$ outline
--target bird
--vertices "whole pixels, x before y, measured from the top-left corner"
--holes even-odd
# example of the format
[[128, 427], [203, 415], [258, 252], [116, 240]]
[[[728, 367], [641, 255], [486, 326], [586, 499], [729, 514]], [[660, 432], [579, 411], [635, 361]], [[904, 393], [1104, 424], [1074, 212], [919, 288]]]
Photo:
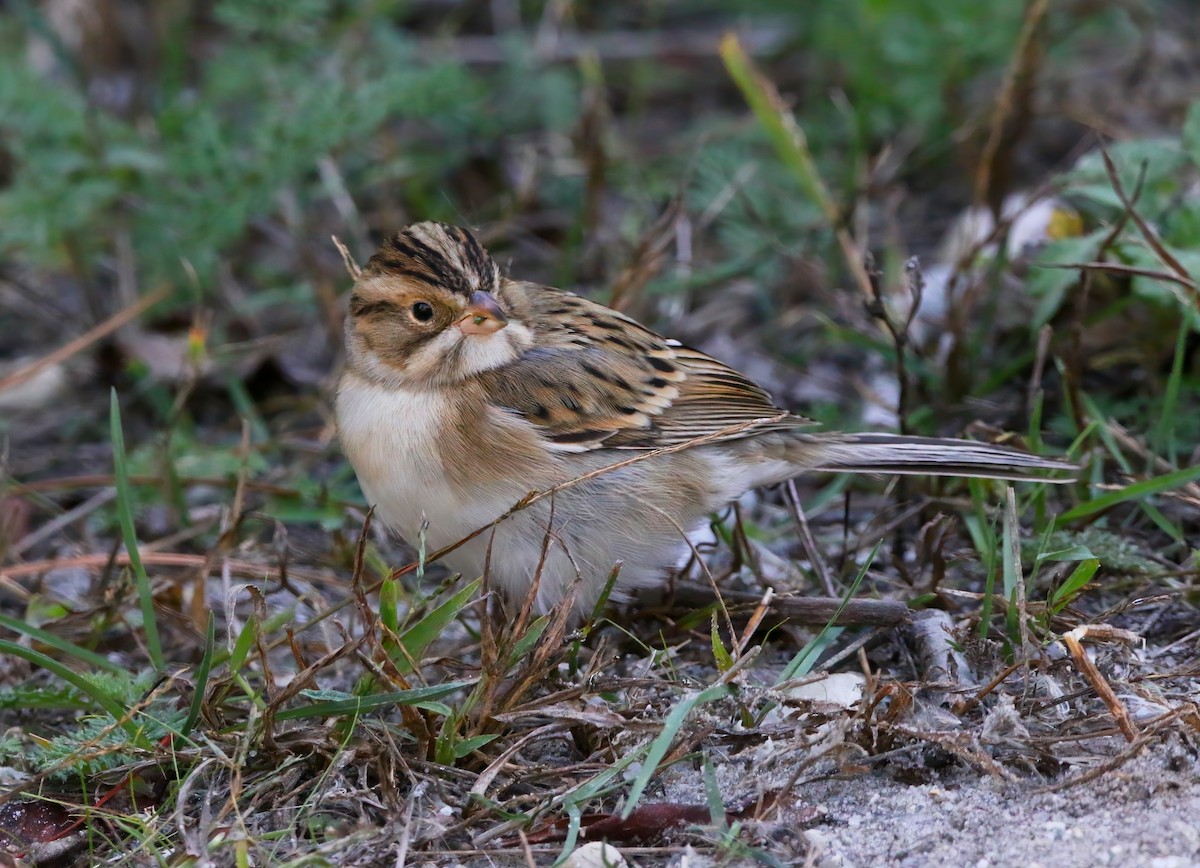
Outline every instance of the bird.
[[661, 335], [624, 314], [571, 292], [506, 277], [472, 231], [436, 222], [419, 222], [388, 236], [360, 272], [350, 293], [344, 330], [346, 361], [335, 397], [338, 438], [374, 514], [409, 543], [435, 552], [470, 537], [441, 560], [469, 580], [483, 577], [509, 601], [530, 601], [543, 614], [560, 604], [585, 618], [610, 590], [614, 602], [664, 580], [687, 548], [686, 535], [741, 494], [813, 471], [969, 476], [1011, 479], [1074, 469], [1069, 463], [977, 441], [889, 434], [813, 431], [815, 422], [778, 407], [762, 387], [717, 359]]

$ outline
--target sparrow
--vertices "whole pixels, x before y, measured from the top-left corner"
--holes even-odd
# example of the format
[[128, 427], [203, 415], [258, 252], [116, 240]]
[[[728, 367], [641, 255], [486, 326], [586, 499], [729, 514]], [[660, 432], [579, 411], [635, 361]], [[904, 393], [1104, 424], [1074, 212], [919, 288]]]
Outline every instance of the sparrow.
[[779, 408], [761, 386], [704, 353], [663, 337], [628, 316], [567, 291], [507, 278], [471, 231], [438, 223], [422, 221], [386, 239], [363, 268], [350, 294], [345, 330], [347, 361], [335, 395], [339, 440], [377, 517], [415, 546], [422, 532], [428, 552], [448, 546], [503, 517], [532, 492], [554, 492], [521, 508], [444, 556], [446, 565], [470, 579], [482, 576], [518, 605], [534, 588], [536, 608], [543, 613], [571, 594], [576, 615], [591, 613], [615, 569], [614, 599], [662, 580], [686, 548], [686, 536], [715, 511], [750, 490], [814, 471], [949, 475], [1021, 479], [1039, 471], [1071, 471], [1072, 465], [1006, 448], [964, 440], [865, 433], [814, 432], [812, 421]]

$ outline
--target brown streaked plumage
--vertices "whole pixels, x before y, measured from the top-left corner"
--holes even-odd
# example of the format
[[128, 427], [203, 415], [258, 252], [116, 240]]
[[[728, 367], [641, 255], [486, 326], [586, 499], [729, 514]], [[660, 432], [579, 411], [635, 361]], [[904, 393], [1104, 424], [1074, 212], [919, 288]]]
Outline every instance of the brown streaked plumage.
[[662, 337], [622, 314], [559, 289], [505, 279], [488, 253], [466, 229], [421, 222], [387, 239], [367, 264], [351, 294], [346, 330], [348, 366], [339, 387], [337, 409], [341, 441], [378, 516], [413, 543], [426, 521], [429, 549], [447, 546], [499, 517], [529, 492], [542, 491], [644, 452], [707, 438], [703, 443], [609, 471], [534, 504], [446, 557], [448, 564], [474, 579], [488, 566], [493, 583], [519, 599], [533, 586], [541, 562], [537, 603], [545, 610], [574, 588], [577, 611], [590, 611], [615, 563], [622, 563], [617, 594], [659, 580], [685, 543], [682, 535], [723, 504], [756, 486], [779, 482], [808, 470], [915, 473], [1024, 478], [1033, 472], [1071, 470], [1068, 464], [1004, 448], [963, 440], [813, 432], [810, 420], [781, 411], [761, 387], [715, 359]]
[[464, 298], [479, 290], [493, 293], [499, 288], [500, 272], [493, 259], [472, 234], [461, 228], [430, 223], [415, 225], [386, 239], [364, 269], [364, 274], [380, 274], [406, 278], [416, 283], [447, 290]]

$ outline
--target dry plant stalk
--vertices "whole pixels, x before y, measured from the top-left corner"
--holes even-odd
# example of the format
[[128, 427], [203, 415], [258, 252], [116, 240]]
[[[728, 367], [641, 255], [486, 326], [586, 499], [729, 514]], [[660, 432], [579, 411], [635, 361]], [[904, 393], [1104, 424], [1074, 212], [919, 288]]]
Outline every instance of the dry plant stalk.
[[[905, 622], [911, 613], [905, 602], [892, 600], [853, 599], [843, 602], [841, 597], [774, 596], [767, 602], [760, 593], [733, 589], [722, 589], [722, 597], [730, 604], [740, 607], [755, 606], [754, 613], [765, 604], [768, 612], [797, 624], [811, 626], [823, 626], [837, 613], [836, 626], [896, 626]], [[675, 587], [675, 602], [686, 607], [702, 608], [714, 602], [711, 588], [699, 582], [678, 582]]]
[[23, 383], [45, 368], [62, 362], [99, 340], [120, 328], [168, 296], [167, 288], [160, 288], [144, 296], [135, 303], [100, 323], [58, 349], [30, 364], [8, 375], [0, 381], [0, 393]]
[[[35, 575], [54, 569], [103, 567], [110, 563], [123, 567], [131, 566], [128, 554], [121, 552], [112, 557], [107, 554], [84, 555], [66, 558], [56, 558], [0, 567], [0, 581]], [[151, 566], [208, 568], [211, 564], [210, 556], [163, 552], [144, 552], [141, 558], [144, 565]], [[225, 562], [232, 572], [252, 578], [260, 578], [269, 565], [238, 560], [230, 560]]]
[[1033, 0], [1027, 8], [1012, 60], [1006, 73], [998, 100], [990, 119], [988, 137], [981, 157], [975, 185], [975, 197], [977, 205], [987, 201], [993, 184], [1004, 138], [1004, 129], [1008, 120], [1013, 117], [1016, 107], [1014, 98], [1020, 87], [1032, 78], [1036, 72], [1039, 44], [1035, 38], [1038, 30], [1049, 9], [1050, 0]]
[[1080, 641], [1091, 632], [1090, 627], [1086, 625], [1070, 631], [1063, 636], [1063, 641], [1077, 667], [1093, 687], [1112, 715], [1118, 727], [1130, 743], [1137, 741], [1139, 734], [1127, 711], [1105, 678], [1087, 655]]
[[352, 280], [357, 281], [361, 274], [361, 269], [354, 260], [350, 252], [344, 243], [334, 234], [331, 238], [341, 257], [345, 268]]
[[1195, 727], [1196, 705], [1191, 703], [1166, 713], [1152, 721], [1141, 735], [1132, 741], [1130, 745], [1120, 754], [1108, 761], [1100, 764], [1077, 776], [1042, 787], [1033, 791], [1034, 794], [1047, 794], [1069, 789], [1096, 779], [1120, 767], [1136, 757], [1143, 749], [1178, 722], [1182, 719]]
[[665, 262], [667, 250], [676, 238], [676, 226], [683, 217], [682, 199], [678, 194], [670, 202], [664, 211], [639, 240], [628, 262], [618, 275], [612, 286], [610, 306], [618, 311], [627, 312], [645, 285], [660, 272]]
[[772, 139], [776, 149], [793, 170], [797, 178], [820, 209], [833, 230], [848, 270], [866, 299], [871, 297], [870, 281], [862, 252], [816, 168], [804, 131], [772, 81], [761, 73], [746, 54], [736, 33], [728, 33], [721, 40], [720, 53], [727, 68]]

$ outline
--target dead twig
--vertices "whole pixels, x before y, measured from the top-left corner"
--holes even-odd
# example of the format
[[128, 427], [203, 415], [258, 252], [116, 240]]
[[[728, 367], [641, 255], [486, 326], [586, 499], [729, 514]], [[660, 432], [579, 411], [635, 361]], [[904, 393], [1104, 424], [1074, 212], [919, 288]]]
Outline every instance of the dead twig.
[[1009, 665], [999, 673], [986, 685], [973, 696], [966, 699], [955, 705], [952, 710], [957, 715], [961, 717], [980, 703], [983, 699], [1014, 673], [1026, 665], [1024, 660]]
[[117, 330], [168, 296], [168, 291], [163, 287], [146, 295], [133, 304], [90, 329], [58, 349], [7, 376], [0, 380], [0, 393], [25, 382], [47, 367], [58, 364], [73, 356], [88, 346]]
[[1044, 372], [1049, 355], [1051, 340], [1053, 336], [1053, 328], [1047, 324], [1042, 326], [1038, 333], [1038, 337], [1035, 361], [1027, 389], [1026, 414], [1028, 419], [1033, 420], [1035, 413], [1035, 407], [1038, 400], [1038, 395], [1042, 393], [1042, 387]]
[[1039, 265], [1039, 267], [1064, 269], [1090, 270], [1110, 272], [1132, 276], [1140, 276], [1174, 283], [1196, 292], [1200, 292], [1200, 285], [1188, 277], [1165, 271], [1116, 263], [1094, 261], [1075, 263], [1051, 263]]
[[872, 266], [867, 269], [871, 296], [866, 305], [868, 314], [882, 323], [892, 338], [896, 353], [896, 372], [899, 390], [897, 402], [897, 414], [900, 431], [904, 434], [912, 434], [908, 417], [911, 384], [908, 372], [907, 357], [911, 325], [918, 313], [922, 300], [925, 283], [918, 258], [914, 256], [905, 262], [905, 281], [911, 297], [911, 303], [904, 321], [898, 323], [890, 313], [884, 297], [882, 274]]
[[635, 302], [644, 286], [659, 273], [665, 263], [667, 251], [677, 237], [677, 225], [685, 219], [681, 195], [676, 195], [668, 204], [665, 210], [645, 232], [639, 240], [630, 258], [613, 283], [610, 307], [626, 313]]
[[[836, 614], [844, 600], [836, 597], [804, 597], [778, 595], [766, 602], [769, 612], [776, 616], [784, 617], [798, 624], [823, 626]], [[837, 626], [895, 626], [906, 621], [911, 613], [907, 605], [899, 601], [860, 599], [847, 600], [836, 622]], [[696, 582], [681, 582], [676, 585], [675, 600], [686, 607], [700, 608], [715, 602], [711, 588]], [[722, 596], [729, 604], [757, 607], [765, 601], [762, 595], [756, 592], [722, 590]]]
[[1178, 708], [1159, 717], [1150, 723], [1140, 736], [1133, 740], [1126, 750], [1106, 762], [1100, 764], [1079, 775], [1034, 790], [1033, 794], [1047, 794], [1069, 789], [1096, 779], [1124, 765], [1134, 758], [1149, 744], [1158, 738], [1160, 734], [1175, 724], [1182, 718], [1196, 715], [1196, 708], [1194, 704]]
[[[1016, 97], [1019, 91], [1024, 90], [1027, 96], [1037, 69], [1039, 43], [1035, 38], [1050, 5], [1049, 0], [1033, 0], [1027, 8], [1011, 62], [1006, 72], [996, 104], [990, 119], [988, 135], [981, 156], [975, 184], [975, 199], [977, 204], [982, 204], [991, 198], [1006, 126], [1016, 114]], [[1024, 107], [1027, 115], [1029, 107]]]
[[361, 269], [355, 261], [345, 244], [335, 235], [330, 238], [341, 256], [345, 268], [352, 280], [357, 281], [361, 275]]
[[826, 593], [831, 597], [836, 597], [837, 594], [830, 569], [817, 545], [803, 509], [794, 479], [788, 479], [785, 485], [785, 502], [796, 524], [802, 546]]
[[[1200, 309], [1200, 295], [1189, 271], [1166, 247], [1155, 232], [1135, 208], [1136, 193], [1140, 191], [1141, 180], [1133, 198], [1127, 195], [1116, 167], [1107, 149], [1101, 148], [1101, 155], [1104, 161], [1107, 173], [1113, 188], [1129, 216], [1134, 222], [1147, 245], [1166, 266], [1179, 278], [1188, 282], [1182, 284], [1192, 290], [1191, 303]], [[1143, 177], [1146, 170], [1143, 166]]]
[[103, 489], [69, 510], [56, 517], [42, 526], [24, 536], [9, 548], [8, 555], [16, 557], [41, 542], [55, 535], [80, 519], [88, 515], [117, 497], [116, 487]]
[[1089, 633], [1088, 626], [1082, 626], [1063, 635], [1062, 640], [1079, 670], [1089, 682], [1107, 707], [1119, 729], [1129, 742], [1137, 742], [1139, 734], [1127, 711], [1109, 684], [1088, 656], [1082, 646], [1081, 641]]
[[[88, 568], [103, 567], [111, 561], [116, 566], [126, 567], [130, 565], [129, 554], [119, 553], [113, 558], [106, 554], [83, 555], [69, 558], [50, 559], [0, 567], [0, 580], [31, 576], [55, 569], [83, 567]], [[178, 553], [149, 552], [142, 550], [141, 561], [148, 566], [181, 567], [199, 567], [214, 566], [207, 556]], [[270, 565], [237, 560], [228, 560], [223, 563], [232, 571], [242, 576], [261, 579], [275, 568]], [[307, 573], [314, 577], [319, 574]]]

